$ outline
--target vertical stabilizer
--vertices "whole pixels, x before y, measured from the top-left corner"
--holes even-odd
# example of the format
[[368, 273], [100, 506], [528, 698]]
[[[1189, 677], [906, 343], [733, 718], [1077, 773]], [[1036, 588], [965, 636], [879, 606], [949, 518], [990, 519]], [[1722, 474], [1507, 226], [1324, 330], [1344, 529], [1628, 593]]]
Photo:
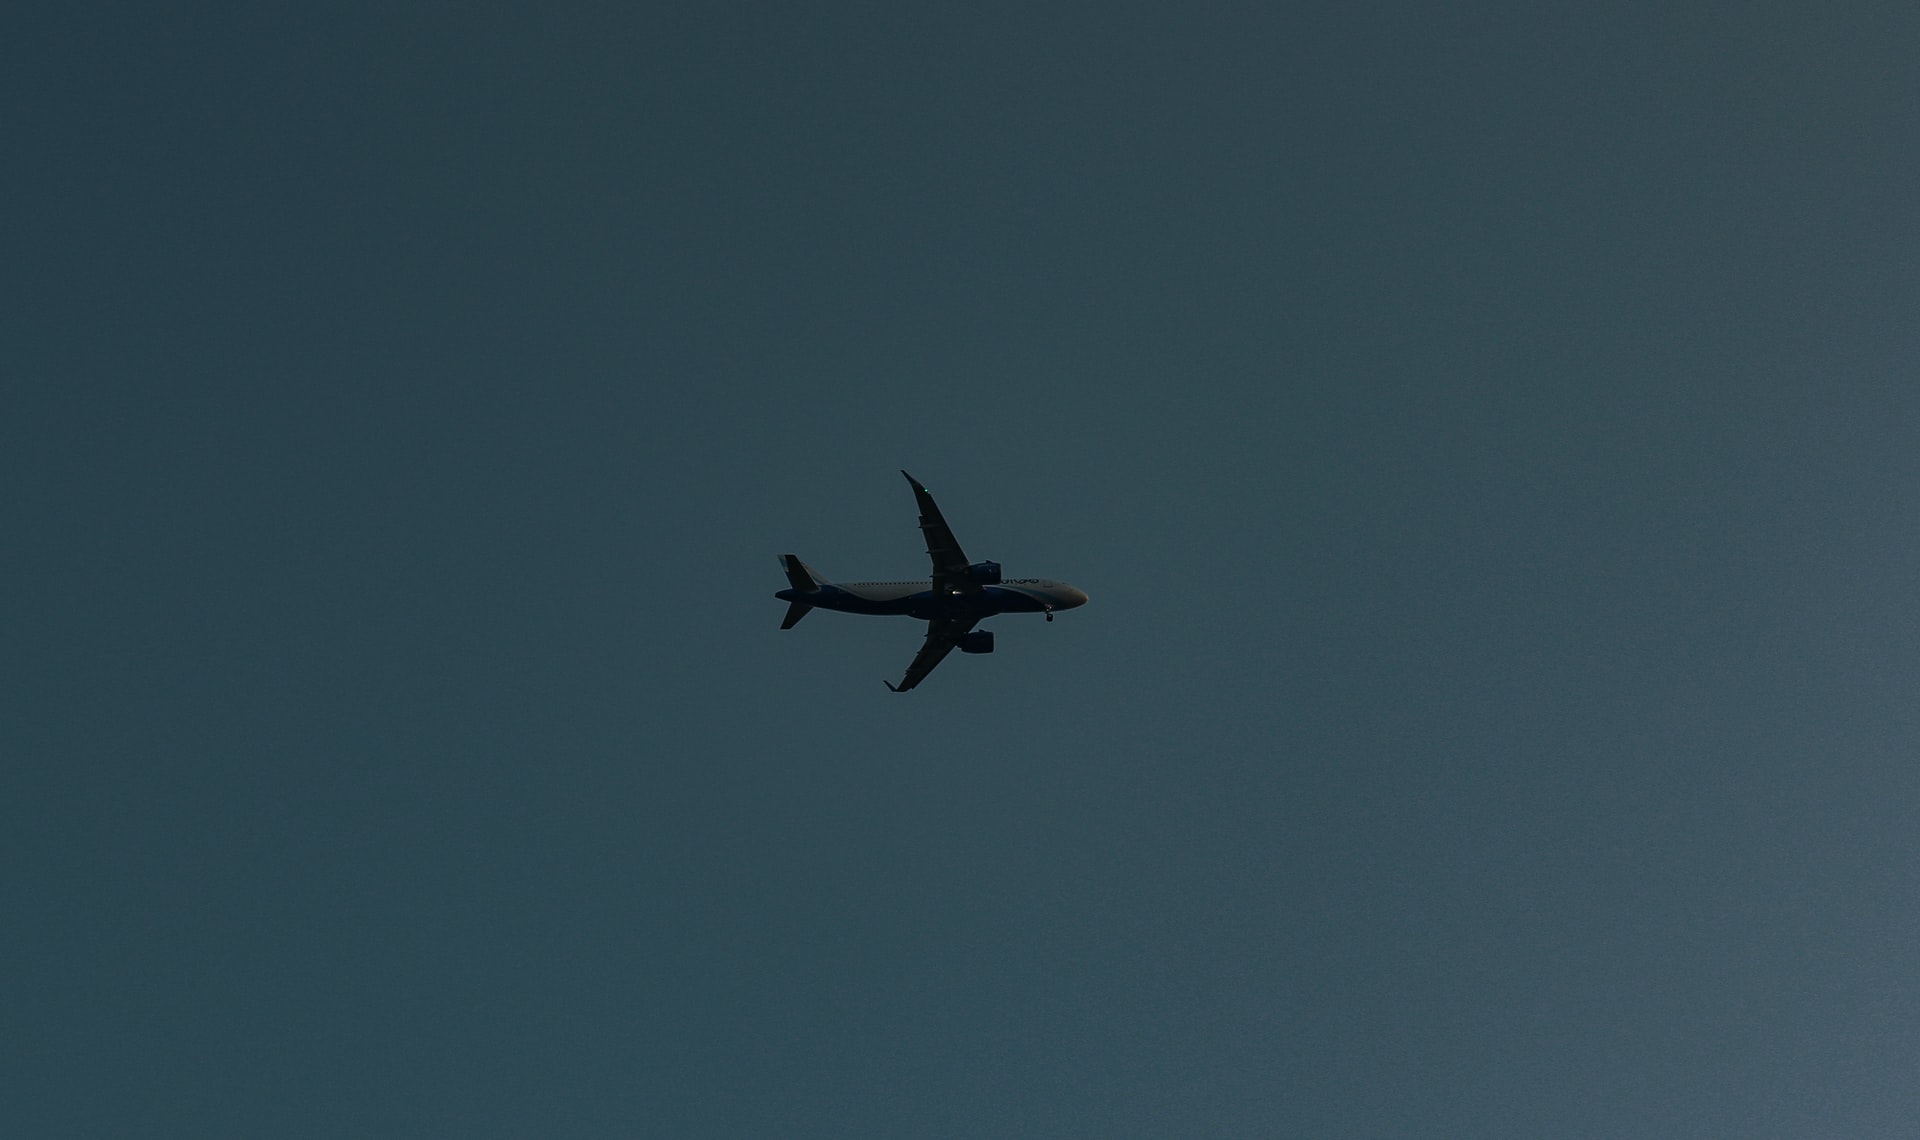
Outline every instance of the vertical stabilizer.
[[783, 568], [793, 590], [810, 593], [818, 590], [820, 585], [827, 580], [792, 554], [785, 554], [780, 557]]

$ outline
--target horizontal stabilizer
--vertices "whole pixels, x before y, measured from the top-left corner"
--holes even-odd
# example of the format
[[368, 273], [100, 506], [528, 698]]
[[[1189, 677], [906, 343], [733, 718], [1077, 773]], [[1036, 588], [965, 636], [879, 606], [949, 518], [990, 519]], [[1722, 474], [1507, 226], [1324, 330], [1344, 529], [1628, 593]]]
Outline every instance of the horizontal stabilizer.
[[792, 628], [814, 608], [808, 603], [796, 600], [791, 602], [780, 628], [784, 630]]

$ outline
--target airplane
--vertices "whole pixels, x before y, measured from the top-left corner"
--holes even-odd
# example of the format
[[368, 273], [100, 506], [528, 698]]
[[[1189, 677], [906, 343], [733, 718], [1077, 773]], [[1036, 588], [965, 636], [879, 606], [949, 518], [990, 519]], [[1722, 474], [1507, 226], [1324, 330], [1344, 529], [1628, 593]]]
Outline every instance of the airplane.
[[969, 563], [926, 487], [902, 469], [914, 492], [932, 569], [929, 581], [832, 583], [792, 554], [779, 556], [791, 586], [773, 596], [790, 604], [780, 629], [790, 629], [815, 608], [858, 614], [903, 615], [928, 621], [925, 641], [898, 685], [882, 681], [895, 694], [913, 690], [955, 647], [968, 654], [993, 653], [994, 633], [973, 628], [977, 623], [996, 614], [1042, 612], [1050, 623], [1055, 611], [1078, 607], [1089, 601], [1086, 593], [1065, 583], [1043, 578], [1004, 578], [998, 562]]

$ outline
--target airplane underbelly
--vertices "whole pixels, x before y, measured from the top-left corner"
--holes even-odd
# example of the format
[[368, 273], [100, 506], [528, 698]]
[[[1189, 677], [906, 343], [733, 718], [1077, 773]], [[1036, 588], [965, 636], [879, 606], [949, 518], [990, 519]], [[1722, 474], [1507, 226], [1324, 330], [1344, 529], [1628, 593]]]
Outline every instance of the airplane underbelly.
[[995, 586], [945, 596], [932, 590], [887, 584], [861, 584], [836, 588], [836, 603], [822, 603], [830, 607], [858, 613], [904, 615], [923, 620], [971, 617], [977, 620], [1003, 613], [1038, 613], [1049, 609], [1049, 599], [1015, 587]]
[[1015, 588], [1001, 586], [988, 588], [982, 592], [992, 596], [993, 612], [1004, 613], [1022, 613], [1041, 612], [1049, 608], [1046, 600]]
[[930, 593], [913, 599], [912, 616], [926, 620], [970, 617], [978, 620], [1003, 613], [1038, 613], [1048, 608], [1046, 601], [1016, 589], [988, 587], [981, 590], [961, 593], [942, 598]]
[[905, 585], [863, 583], [841, 587], [843, 608], [852, 612], [881, 615], [905, 615], [920, 616], [932, 600], [932, 592], [924, 587], [917, 588]]

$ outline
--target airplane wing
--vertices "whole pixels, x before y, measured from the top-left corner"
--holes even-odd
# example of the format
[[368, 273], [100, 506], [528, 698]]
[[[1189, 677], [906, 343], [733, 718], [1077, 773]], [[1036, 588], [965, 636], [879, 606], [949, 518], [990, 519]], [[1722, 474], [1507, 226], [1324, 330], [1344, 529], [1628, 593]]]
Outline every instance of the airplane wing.
[[902, 469], [914, 492], [919, 512], [919, 526], [923, 533], [932, 565], [932, 581], [936, 589], [944, 589], [950, 592], [972, 592], [983, 588], [967, 576], [968, 561], [926, 487]]
[[910, 664], [901, 684], [897, 686], [885, 681], [888, 688], [896, 693], [910, 690], [923, 680], [976, 624], [978, 618], [954, 618], [929, 620], [925, 641], [919, 652]]

